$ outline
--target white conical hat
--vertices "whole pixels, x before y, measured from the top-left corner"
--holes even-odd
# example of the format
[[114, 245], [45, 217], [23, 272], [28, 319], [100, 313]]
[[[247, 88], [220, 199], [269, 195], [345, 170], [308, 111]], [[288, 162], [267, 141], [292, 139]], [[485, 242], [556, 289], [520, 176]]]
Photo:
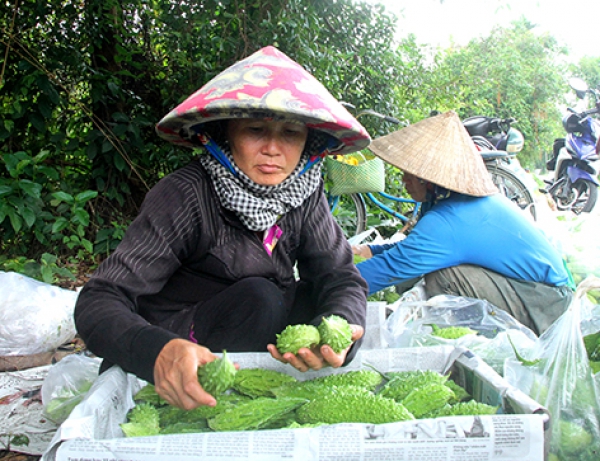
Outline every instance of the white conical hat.
[[387, 162], [409, 173], [450, 190], [472, 196], [487, 196], [498, 192], [480, 154], [458, 116], [453, 110], [434, 117], [431, 117], [387, 135], [374, 140], [369, 147], [372, 152]]

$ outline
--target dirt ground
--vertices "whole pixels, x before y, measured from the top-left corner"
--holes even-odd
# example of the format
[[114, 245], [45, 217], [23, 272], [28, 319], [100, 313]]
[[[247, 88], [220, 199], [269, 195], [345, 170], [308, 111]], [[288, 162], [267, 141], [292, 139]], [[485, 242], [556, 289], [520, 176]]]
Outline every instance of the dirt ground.
[[42, 458], [40, 456], [26, 455], [21, 453], [13, 452], [4, 450], [0, 450], [0, 461], [36, 461]]

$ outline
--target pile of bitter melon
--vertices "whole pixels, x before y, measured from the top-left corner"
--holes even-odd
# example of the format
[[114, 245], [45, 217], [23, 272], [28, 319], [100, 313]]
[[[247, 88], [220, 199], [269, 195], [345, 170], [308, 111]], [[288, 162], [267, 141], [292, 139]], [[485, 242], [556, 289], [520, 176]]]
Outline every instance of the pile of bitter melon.
[[[413, 371], [380, 373], [373, 370], [356, 370], [300, 381], [286, 373], [260, 368], [235, 369], [224, 353], [222, 357], [199, 369], [199, 379], [204, 388], [216, 390], [217, 405], [213, 407], [204, 406], [187, 411], [166, 404], [156, 393], [152, 385], [145, 386], [134, 398], [136, 405], [128, 414], [128, 421], [121, 425], [125, 436], [137, 436], [215, 431], [236, 431], [303, 427], [348, 422], [372, 423], [376, 424], [442, 416], [494, 414], [499, 408], [474, 401], [468, 393], [448, 377], [433, 371]], [[210, 370], [202, 370], [210, 364]]]

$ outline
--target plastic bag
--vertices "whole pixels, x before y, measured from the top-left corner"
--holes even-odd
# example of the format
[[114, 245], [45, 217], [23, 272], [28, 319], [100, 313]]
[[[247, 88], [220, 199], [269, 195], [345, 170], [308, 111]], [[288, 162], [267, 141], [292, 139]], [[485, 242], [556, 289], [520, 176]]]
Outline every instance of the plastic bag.
[[589, 301], [586, 296], [587, 290], [600, 288], [600, 278], [589, 277], [580, 284], [568, 309], [539, 338], [530, 354], [521, 354], [521, 360], [515, 359], [506, 360], [504, 378], [511, 384], [526, 393], [549, 410], [552, 419], [550, 452], [563, 461], [588, 461], [600, 459], [600, 393], [594, 381], [583, 340], [583, 334], [581, 328], [581, 316], [588, 308]]
[[[575, 216], [567, 215], [561, 216], [554, 213], [543, 213], [538, 216], [537, 225], [565, 260], [566, 265], [572, 274], [575, 284], [579, 284], [582, 280], [591, 275], [600, 277], [600, 242], [597, 238], [597, 233], [600, 226], [600, 215], [593, 213], [583, 213]], [[600, 302], [599, 298], [596, 303]]]
[[42, 385], [41, 393], [45, 416], [57, 424], [60, 424], [65, 421], [75, 406], [79, 404], [98, 376], [101, 359], [93, 358], [78, 354], [73, 354], [64, 358], [51, 367]]
[[[495, 307], [487, 301], [473, 298], [448, 295], [439, 295], [424, 301], [403, 304], [389, 316], [384, 327], [384, 336], [390, 347], [414, 347], [446, 345], [469, 348], [501, 375], [504, 369], [504, 361], [510, 357], [514, 357], [514, 352], [505, 332], [511, 331], [510, 339], [521, 348], [528, 349], [534, 346], [537, 336], [508, 313]], [[477, 332], [477, 334], [469, 334], [456, 339], [447, 339], [433, 335], [433, 325], [442, 328], [454, 326], [466, 326]]]
[[76, 333], [73, 317], [74, 308], [78, 293], [38, 281], [13, 272], [0, 272], [0, 356], [16, 356], [29, 355], [51, 351], [74, 338]]

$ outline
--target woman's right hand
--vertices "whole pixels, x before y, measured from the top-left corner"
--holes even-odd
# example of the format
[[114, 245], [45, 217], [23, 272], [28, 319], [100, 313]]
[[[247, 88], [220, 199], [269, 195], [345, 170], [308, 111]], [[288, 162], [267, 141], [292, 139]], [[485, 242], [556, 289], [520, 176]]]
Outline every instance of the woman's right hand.
[[218, 358], [208, 349], [185, 339], [173, 339], [166, 344], [160, 352], [156, 360], [154, 368], [154, 378], [156, 392], [171, 405], [187, 410], [193, 409], [202, 405], [215, 406], [216, 402], [215, 398], [204, 390], [198, 382], [197, 369], [201, 366]]
[[369, 245], [363, 244], [359, 245], [353, 245], [352, 247], [352, 251], [354, 255], [357, 255], [367, 259], [371, 258], [373, 255]]
[[267, 345], [267, 348], [273, 358], [283, 363], [289, 364], [299, 371], [304, 372], [311, 370], [319, 370], [325, 367], [330, 367], [339, 368], [344, 364], [347, 354], [353, 343], [360, 339], [364, 334], [364, 328], [359, 325], [355, 325], [351, 324], [352, 336], [352, 344], [338, 354], [328, 345], [323, 345], [309, 349], [310, 348], [300, 348], [297, 354], [289, 352], [282, 354], [278, 351], [276, 345], [272, 344]]

